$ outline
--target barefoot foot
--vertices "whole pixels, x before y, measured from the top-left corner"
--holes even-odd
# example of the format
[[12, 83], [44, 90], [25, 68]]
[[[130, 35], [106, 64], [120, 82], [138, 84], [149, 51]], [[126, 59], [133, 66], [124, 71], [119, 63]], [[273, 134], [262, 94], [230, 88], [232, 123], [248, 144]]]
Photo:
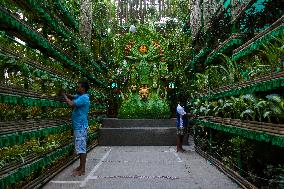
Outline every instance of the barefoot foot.
[[81, 167], [79, 166], [72, 171], [75, 172], [82, 170], [81, 169]]
[[72, 174], [75, 178], [77, 176], [81, 176], [85, 175], [85, 172], [84, 172], [80, 170], [78, 171], [76, 171]]

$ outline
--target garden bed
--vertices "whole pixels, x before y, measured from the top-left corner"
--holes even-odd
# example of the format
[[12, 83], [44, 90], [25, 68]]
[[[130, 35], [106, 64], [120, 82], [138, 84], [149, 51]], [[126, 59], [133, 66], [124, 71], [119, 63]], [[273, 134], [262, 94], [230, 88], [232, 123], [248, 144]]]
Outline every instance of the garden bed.
[[240, 83], [236, 83], [236, 84], [232, 86], [232, 85], [223, 86], [216, 89], [213, 89], [211, 94], [209, 96], [209, 93], [201, 95], [202, 100], [203, 99], [214, 99], [223, 97], [228, 96], [233, 96], [243, 94], [251, 93], [261, 91], [266, 91], [275, 89], [284, 86], [284, 71], [280, 71], [282, 72], [274, 72], [264, 76], [255, 79], [250, 81], [245, 81]]
[[[28, 178], [35, 172], [47, 170], [51, 170], [48, 168], [44, 168], [50, 166], [60, 158], [64, 157], [67, 153], [71, 153], [73, 150], [73, 144], [72, 140], [69, 142], [67, 142], [58, 147], [39, 154], [32, 154], [25, 157], [22, 162], [16, 161], [10, 163], [1, 170], [0, 181], [0, 186], [4, 188], [10, 185], [21, 185], [25, 182], [25, 178]], [[93, 141], [97, 139], [99, 135], [98, 132], [93, 132], [95, 133], [89, 135], [88, 139], [88, 143], [94, 143]], [[59, 164], [58, 168], [65, 165], [66, 166], [67, 161], [62, 164], [58, 162]], [[27, 180], [28, 185], [32, 185], [35, 183], [30, 180]], [[46, 179], [48, 175], [39, 177]], [[31, 177], [35, 178], [39, 176], [35, 175]], [[51, 175], [55, 173], [53, 171]], [[95, 146], [97, 143], [95, 141]], [[43, 184], [45, 183], [41, 183], [41, 185]]]
[[236, 47], [237, 46], [241, 46], [239, 45], [243, 44], [243, 40], [244, 34], [232, 34], [231, 36], [215, 49], [209, 54], [204, 64], [208, 64], [218, 57], [221, 54], [228, 50], [228, 48]]
[[244, 122], [237, 120], [230, 121], [233, 119], [227, 118], [209, 117], [202, 119], [202, 116], [201, 118], [192, 120], [194, 124], [200, 125], [218, 130], [229, 133], [259, 141], [263, 141], [271, 143], [273, 145], [284, 147], [284, 125], [282, 124], [272, 124], [268, 123], [252, 122], [248, 121]]
[[283, 33], [283, 29], [284, 25], [283, 24], [284, 16], [283, 16], [280, 18], [275, 22], [267, 29], [264, 31], [260, 33], [238, 48], [233, 51], [232, 59], [235, 61], [237, 61], [241, 58], [248, 55], [255, 50], [260, 48], [261, 47], [267, 42], [273, 40], [282, 33]]
[[204, 158], [208, 160], [209, 161], [221, 171], [226, 175], [229, 177], [241, 186], [242, 188], [247, 189], [256, 189], [258, 188], [244, 178], [238, 174], [238, 173], [227, 167], [221, 162], [200, 149], [199, 147], [195, 146], [195, 151]]
[[[79, 160], [79, 156], [74, 156], [70, 157], [67, 157], [65, 161], [61, 161], [53, 166], [48, 168], [45, 170], [44, 171], [42, 175], [33, 180], [33, 182], [30, 182], [23, 187], [23, 189], [34, 189], [41, 188], [54, 177], [77, 160], [78, 158]], [[96, 140], [87, 148], [87, 153], [98, 145], [98, 141]]]
[[245, 120], [243, 121], [239, 119], [223, 118], [210, 116], [206, 117], [207, 116], [202, 116], [198, 118], [204, 120], [219, 123], [226, 125], [230, 125], [242, 128], [246, 128], [258, 131], [261, 131], [273, 134], [282, 135], [284, 136], [284, 124], [279, 124], [263, 122], [253, 121]]
[[26, 63], [33, 67], [37, 68], [41, 70], [46, 71], [57, 76], [69, 81], [70, 82], [77, 83], [74, 81], [72, 81], [72, 79], [67, 77], [57, 70], [49, 67], [47, 67], [44, 65], [40, 63], [30, 60], [26, 57], [24, 57], [19, 54], [15, 52], [12, 52], [11, 50], [4, 47], [0, 45], [0, 47], [1, 51], [2, 51], [8, 54], [18, 58], [20, 59], [24, 59], [26, 60], [25, 63]]

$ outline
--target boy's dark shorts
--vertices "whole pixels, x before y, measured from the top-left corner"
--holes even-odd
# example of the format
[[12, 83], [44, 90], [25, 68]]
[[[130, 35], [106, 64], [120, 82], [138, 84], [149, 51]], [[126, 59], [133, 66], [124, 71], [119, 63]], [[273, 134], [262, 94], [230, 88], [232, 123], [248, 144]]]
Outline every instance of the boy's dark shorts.
[[181, 128], [177, 128], [177, 135], [181, 135], [182, 136], [188, 134], [188, 130], [187, 127], [183, 127]]

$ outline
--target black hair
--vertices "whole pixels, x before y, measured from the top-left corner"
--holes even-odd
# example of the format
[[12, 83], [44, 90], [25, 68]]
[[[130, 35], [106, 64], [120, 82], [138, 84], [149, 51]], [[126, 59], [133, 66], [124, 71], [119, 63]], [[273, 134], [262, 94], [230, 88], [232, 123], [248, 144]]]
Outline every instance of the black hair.
[[82, 86], [80, 87], [83, 87], [85, 90], [86, 93], [89, 89], [89, 85], [87, 81], [83, 81], [78, 83]]
[[178, 100], [178, 102], [182, 105], [186, 105], [186, 99], [183, 97], [179, 97]]

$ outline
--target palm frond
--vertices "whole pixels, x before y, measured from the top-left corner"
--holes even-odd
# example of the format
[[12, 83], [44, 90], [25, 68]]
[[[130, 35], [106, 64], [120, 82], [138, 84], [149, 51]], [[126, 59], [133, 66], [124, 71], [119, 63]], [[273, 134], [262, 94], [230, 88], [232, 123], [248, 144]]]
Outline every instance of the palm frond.
[[270, 101], [278, 103], [280, 103], [282, 99], [281, 98], [278, 94], [269, 94], [271, 95], [267, 95], [266, 98]]
[[272, 112], [270, 111], [265, 111], [263, 114], [264, 119], [265, 118], [269, 118], [270, 120], [270, 116], [272, 115]]
[[243, 111], [240, 116], [241, 117], [243, 118], [245, 114], [246, 115], [250, 115], [252, 118], [252, 116], [255, 112], [251, 109], [246, 109], [248, 110]]
[[267, 106], [268, 102], [264, 100], [261, 100], [255, 104], [255, 107], [258, 109], [263, 108]]
[[281, 115], [283, 112], [280, 108], [279, 106], [271, 105], [270, 107], [270, 111], [271, 109], [273, 113], [277, 115]]
[[255, 102], [256, 100], [255, 96], [252, 94], [247, 94], [242, 97], [244, 98], [242, 99], [247, 100], [251, 102]]

